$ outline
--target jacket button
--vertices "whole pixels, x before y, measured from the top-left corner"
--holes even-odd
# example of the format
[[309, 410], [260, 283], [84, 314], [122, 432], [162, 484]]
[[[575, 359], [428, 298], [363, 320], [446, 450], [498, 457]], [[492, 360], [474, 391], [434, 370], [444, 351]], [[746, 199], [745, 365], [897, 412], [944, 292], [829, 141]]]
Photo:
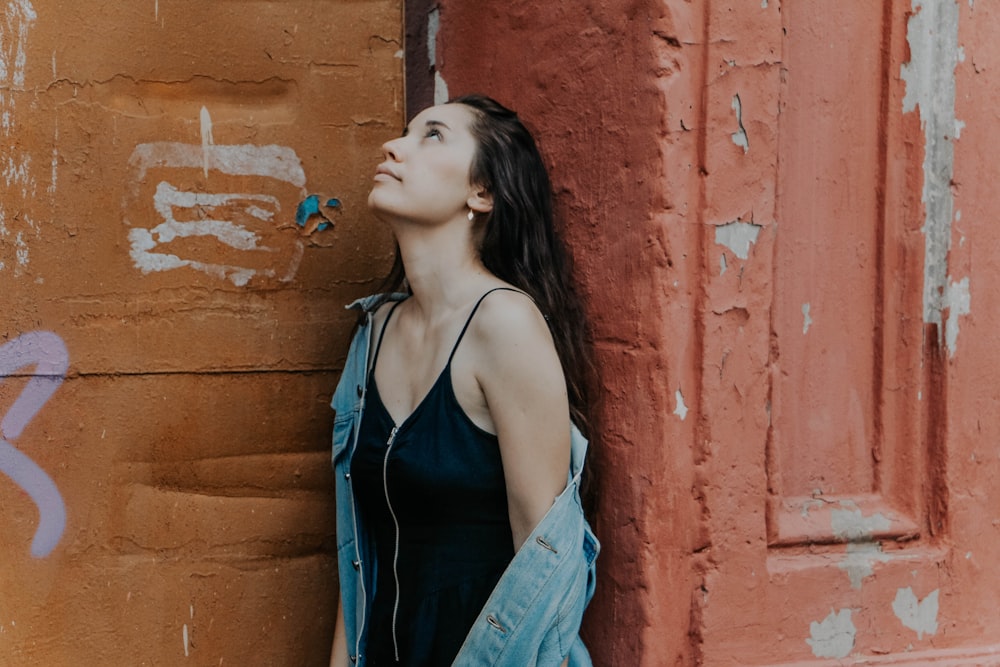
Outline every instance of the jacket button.
[[363, 393], [363, 389], [361, 385], [357, 385], [356, 389], [357, 393], [358, 398], [362, 397]]
[[345, 473], [345, 478], [346, 480], [350, 480], [351, 479], [351, 475], [348, 471], [348, 473]]
[[353, 566], [355, 570], [359, 570], [360, 566], [360, 561], [358, 560], [353, 560], [352, 562], [352, 566]]

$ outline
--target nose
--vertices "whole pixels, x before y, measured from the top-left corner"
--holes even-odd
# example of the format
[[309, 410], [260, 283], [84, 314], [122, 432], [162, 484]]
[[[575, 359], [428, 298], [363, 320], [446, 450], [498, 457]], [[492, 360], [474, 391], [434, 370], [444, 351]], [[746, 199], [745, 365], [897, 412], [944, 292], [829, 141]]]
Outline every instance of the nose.
[[396, 138], [389, 140], [382, 144], [381, 149], [385, 158], [394, 161], [399, 161], [401, 154], [401, 141], [404, 137], [396, 137]]

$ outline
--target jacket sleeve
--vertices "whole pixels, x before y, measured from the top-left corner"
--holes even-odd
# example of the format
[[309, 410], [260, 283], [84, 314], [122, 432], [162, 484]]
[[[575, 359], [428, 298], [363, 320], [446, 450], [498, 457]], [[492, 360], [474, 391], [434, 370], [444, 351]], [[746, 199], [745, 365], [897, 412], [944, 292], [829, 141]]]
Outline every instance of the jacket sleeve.
[[564, 658], [572, 653], [577, 659], [573, 667], [589, 667], [589, 659], [578, 635], [584, 610], [593, 592], [594, 565], [599, 547], [584, 517], [578, 494], [577, 480], [572, 480], [514, 557], [475, 622], [453, 665], [459, 667], [491, 665], [495, 667], [558, 667]]

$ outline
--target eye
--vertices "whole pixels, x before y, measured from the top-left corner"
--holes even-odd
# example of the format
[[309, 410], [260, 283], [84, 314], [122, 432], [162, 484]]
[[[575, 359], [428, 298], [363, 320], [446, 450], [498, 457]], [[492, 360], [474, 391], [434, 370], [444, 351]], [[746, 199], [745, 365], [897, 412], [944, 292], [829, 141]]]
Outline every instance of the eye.
[[443, 136], [439, 129], [435, 128], [431, 128], [425, 133], [425, 138], [434, 138], [439, 140], [443, 138]]

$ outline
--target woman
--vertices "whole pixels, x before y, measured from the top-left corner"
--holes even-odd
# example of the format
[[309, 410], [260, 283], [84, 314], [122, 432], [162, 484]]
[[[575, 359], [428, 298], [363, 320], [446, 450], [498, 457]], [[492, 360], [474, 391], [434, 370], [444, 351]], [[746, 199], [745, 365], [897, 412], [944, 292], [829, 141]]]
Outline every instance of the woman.
[[337, 473], [338, 543], [341, 595], [331, 665], [511, 665], [590, 665], [578, 633], [582, 612], [593, 592], [593, 565], [599, 548], [580, 510], [578, 487], [586, 443], [570, 420], [586, 426], [584, 322], [552, 224], [550, 184], [535, 143], [516, 115], [487, 97], [468, 96], [422, 111], [401, 136], [386, 143], [369, 198], [369, 208], [392, 228], [398, 244], [397, 262], [389, 281], [395, 294], [370, 297], [352, 305], [365, 312], [335, 396], [334, 466]]

